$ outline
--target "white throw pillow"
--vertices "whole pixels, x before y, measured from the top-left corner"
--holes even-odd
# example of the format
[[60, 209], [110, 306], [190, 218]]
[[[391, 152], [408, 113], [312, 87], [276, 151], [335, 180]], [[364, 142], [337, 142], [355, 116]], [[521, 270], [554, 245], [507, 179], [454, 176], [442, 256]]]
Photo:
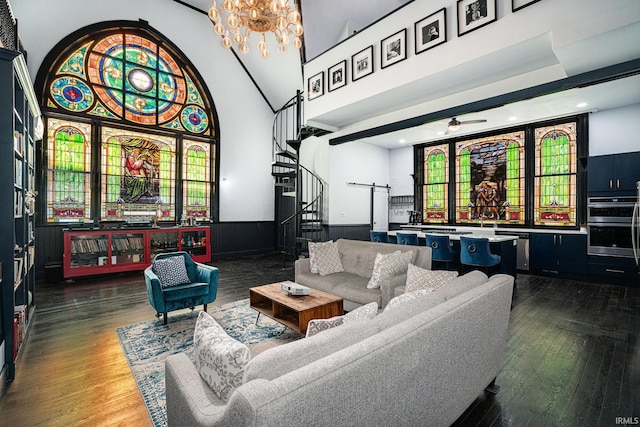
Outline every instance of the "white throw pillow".
[[211, 388], [218, 398], [226, 402], [236, 388], [242, 385], [245, 367], [251, 359], [251, 353], [248, 347], [227, 335], [223, 328], [207, 312], [200, 312], [196, 324], [194, 332], [194, 349], [195, 365], [201, 376]]
[[374, 266], [371, 278], [368, 283], [367, 288], [372, 289], [376, 289], [380, 287], [380, 281], [386, 278], [399, 274], [405, 273], [414, 255], [414, 250], [403, 252], [397, 251], [387, 254], [377, 254], [375, 259]]
[[334, 317], [327, 319], [313, 319], [309, 321], [307, 328], [306, 337], [310, 337], [318, 333], [346, 323], [352, 322], [356, 320], [367, 319], [372, 319], [376, 316], [378, 309], [378, 305], [375, 301], [357, 308], [344, 315]]
[[386, 311], [395, 307], [400, 306], [405, 303], [416, 299], [432, 292], [432, 290], [428, 289], [422, 289], [397, 296], [390, 300], [386, 307], [383, 309]]
[[187, 273], [184, 257], [178, 255], [165, 258], [155, 259], [152, 264], [153, 265], [152, 270], [158, 277], [160, 284], [163, 288], [185, 284], [187, 284], [191, 282]]
[[338, 248], [336, 243], [332, 241], [321, 243], [316, 243], [310, 242], [309, 245], [311, 272], [314, 273], [318, 273], [322, 276], [330, 274], [344, 271], [344, 269], [340, 259]]
[[411, 264], [408, 267], [405, 293], [409, 293], [421, 289], [428, 289], [434, 291], [449, 281], [457, 277], [458, 273], [457, 271], [435, 270], [430, 270], [421, 268]]

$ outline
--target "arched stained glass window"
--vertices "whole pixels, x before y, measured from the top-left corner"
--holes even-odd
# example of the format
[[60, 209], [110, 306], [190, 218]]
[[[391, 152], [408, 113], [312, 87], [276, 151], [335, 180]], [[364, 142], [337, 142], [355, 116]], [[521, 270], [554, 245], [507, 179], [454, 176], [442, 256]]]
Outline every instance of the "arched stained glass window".
[[553, 126], [535, 128], [535, 190], [534, 221], [536, 225], [568, 226], [576, 226], [576, 177], [577, 169], [576, 122]]
[[424, 161], [424, 174], [425, 180], [423, 188], [423, 222], [428, 223], [440, 223], [447, 222], [448, 218], [448, 186], [449, 166], [448, 145], [440, 145], [425, 148]]
[[[46, 221], [105, 221], [118, 220], [147, 222], [152, 217], [174, 222], [179, 215], [192, 215], [199, 219], [211, 219], [216, 216], [212, 207], [216, 175], [214, 158], [217, 151], [215, 109], [208, 93], [195, 70], [177, 49], [158, 33], [143, 23], [119, 22], [99, 24], [80, 30], [60, 42], [38, 76], [38, 86], [42, 88], [42, 104], [48, 131], [47, 196], [48, 205]], [[99, 185], [100, 191], [92, 191], [91, 166], [100, 167]], [[98, 212], [91, 212], [91, 206], [99, 207]], [[58, 118], [69, 117], [67, 121]]]
[[457, 161], [456, 178], [456, 223], [481, 223], [488, 222], [518, 224], [525, 224], [524, 196], [525, 192], [524, 169], [524, 131], [511, 133], [464, 141], [456, 143], [456, 157]]
[[47, 196], [47, 216], [57, 221], [77, 221], [77, 220], [91, 217], [90, 201], [91, 130], [91, 126], [87, 124], [73, 121], [54, 119], [49, 119], [47, 132], [48, 156], [47, 171], [46, 175], [49, 188]]

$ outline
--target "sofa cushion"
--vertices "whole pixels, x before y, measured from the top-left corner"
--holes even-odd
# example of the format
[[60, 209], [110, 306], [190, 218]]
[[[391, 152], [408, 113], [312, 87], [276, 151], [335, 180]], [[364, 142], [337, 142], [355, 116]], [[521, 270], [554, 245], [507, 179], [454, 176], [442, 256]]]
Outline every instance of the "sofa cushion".
[[408, 267], [405, 292], [408, 293], [422, 289], [426, 289], [435, 290], [452, 279], [458, 276], [458, 271], [432, 270], [424, 269], [410, 264]]
[[[392, 305], [391, 309], [387, 308], [372, 320], [382, 330], [388, 328], [404, 321], [422, 312], [441, 304], [446, 301], [444, 295], [439, 292], [420, 291], [416, 291], [416, 293], [412, 293], [415, 298], [411, 298], [399, 304], [394, 308], [395, 302], [391, 305], [391, 300], [387, 306]], [[403, 301], [403, 295], [396, 297]]]
[[187, 273], [184, 257], [179, 255], [158, 259], [154, 259], [152, 270], [158, 277], [160, 284], [163, 288], [174, 286], [187, 284], [191, 282]]
[[352, 301], [358, 304], [367, 304], [375, 301], [380, 307], [382, 304], [382, 295], [379, 288], [371, 289], [367, 287], [367, 279], [352, 274], [352, 277], [333, 287], [332, 294], [339, 296], [346, 300]]
[[309, 364], [326, 356], [350, 346], [376, 334], [380, 330], [369, 320], [356, 320], [313, 336], [266, 350], [252, 359], [245, 368], [244, 383], [258, 378], [272, 380]]
[[[336, 242], [339, 250], [343, 267], [345, 272], [352, 273], [368, 279], [372, 276], [375, 260], [378, 253], [385, 254], [391, 253], [399, 251], [403, 252], [412, 251], [415, 253], [419, 251], [428, 252], [430, 260], [431, 248], [423, 247], [415, 247], [385, 243], [381, 243], [343, 239], [338, 239]], [[414, 257], [411, 262], [418, 265]]]
[[359, 307], [352, 311], [340, 316], [335, 316], [328, 319], [313, 319], [308, 323], [306, 335], [307, 338], [325, 330], [327, 330], [340, 325], [362, 319], [372, 319], [377, 314], [378, 308], [378, 304], [374, 302]]
[[462, 276], [457, 277], [451, 280], [444, 286], [438, 289], [437, 293], [441, 294], [448, 300], [467, 291], [488, 281], [488, 276], [483, 272], [478, 270], [474, 270]]
[[374, 267], [371, 278], [368, 283], [367, 288], [372, 289], [380, 288], [380, 282], [382, 279], [406, 272], [409, 264], [416, 254], [412, 251], [404, 252], [396, 251], [390, 254], [382, 254], [378, 253], [375, 258]]
[[310, 242], [309, 247], [311, 267], [311, 272], [314, 273], [316, 272], [323, 276], [344, 271], [340, 258], [340, 256], [337, 245], [332, 241], [321, 243]]
[[432, 292], [432, 289], [420, 289], [414, 291], [397, 296], [391, 299], [387, 305], [384, 309], [384, 311], [395, 308], [399, 307], [408, 302]]
[[207, 312], [200, 312], [194, 330], [194, 351], [195, 365], [201, 377], [205, 380], [217, 397], [226, 402], [236, 388], [242, 385], [245, 367], [251, 358], [251, 353], [248, 347], [227, 335], [223, 328]]

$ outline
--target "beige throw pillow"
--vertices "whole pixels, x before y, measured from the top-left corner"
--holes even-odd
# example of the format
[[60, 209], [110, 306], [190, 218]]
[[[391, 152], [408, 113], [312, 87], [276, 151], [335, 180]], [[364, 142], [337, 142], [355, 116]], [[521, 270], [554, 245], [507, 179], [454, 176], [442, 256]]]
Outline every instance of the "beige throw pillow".
[[349, 322], [362, 319], [371, 319], [375, 317], [378, 310], [378, 306], [376, 302], [373, 302], [357, 308], [344, 315], [334, 317], [327, 319], [313, 319], [309, 321], [306, 334], [307, 338], [317, 334], [318, 333]]
[[376, 289], [380, 287], [380, 281], [384, 279], [398, 274], [402, 274], [406, 272], [408, 267], [414, 256], [414, 250], [404, 252], [398, 251], [387, 254], [382, 254], [378, 253], [374, 263], [374, 267], [370, 281], [368, 283], [367, 288], [372, 289]]
[[425, 269], [409, 264], [407, 272], [407, 278], [405, 290], [405, 293], [410, 293], [417, 290], [426, 289], [434, 291], [449, 281], [458, 276], [458, 271], [431, 270]]
[[340, 259], [338, 248], [336, 243], [332, 241], [321, 243], [309, 242], [310, 264], [311, 272], [320, 274], [321, 276], [344, 271], [344, 269]]

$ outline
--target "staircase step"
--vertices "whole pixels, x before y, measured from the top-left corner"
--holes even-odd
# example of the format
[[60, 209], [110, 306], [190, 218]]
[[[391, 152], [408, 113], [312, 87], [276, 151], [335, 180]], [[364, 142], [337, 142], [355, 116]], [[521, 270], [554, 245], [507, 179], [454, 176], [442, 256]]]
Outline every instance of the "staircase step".
[[276, 177], [285, 178], [295, 178], [297, 174], [295, 171], [291, 171], [287, 172], [272, 172], [272, 176]]
[[297, 167], [298, 166], [294, 163], [282, 162], [275, 161], [277, 162], [273, 162], [272, 165], [274, 167], [279, 167], [292, 169], [296, 169]]
[[288, 145], [298, 152], [299, 149], [301, 144], [301, 140], [299, 139], [295, 139], [297, 140], [286, 140], [287, 145]]
[[296, 193], [295, 191], [292, 191], [288, 192], [284, 192], [283, 191], [282, 196], [289, 197], [296, 197]]
[[295, 182], [278, 182], [274, 184], [276, 185], [274, 186], [279, 187], [291, 189], [295, 189]]
[[297, 160], [298, 157], [296, 153], [290, 151], [284, 150], [280, 151], [277, 151], [274, 155], [279, 156], [291, 159], [292, 160]]

